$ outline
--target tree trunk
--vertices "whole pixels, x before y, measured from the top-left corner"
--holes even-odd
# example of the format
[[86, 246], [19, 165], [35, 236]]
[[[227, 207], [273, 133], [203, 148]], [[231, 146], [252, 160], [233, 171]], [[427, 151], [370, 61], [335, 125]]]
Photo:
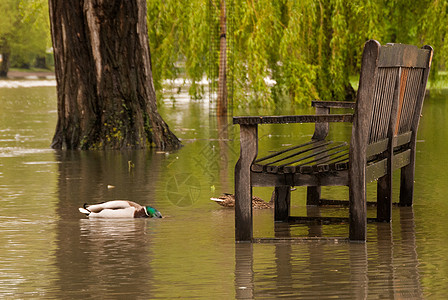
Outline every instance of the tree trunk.
[[220, 29], [220, 47], [219, 70], [218, 84], [217, 105], [217, 116], [227, 115], [227, 92], [226, 69], [227, 64], [226, 47], [226, 5], [225, 0], [221, 0], [221, 6]]
[[58, 105], [58, 119], [56, 131], [51, 146], [56, 149], [136, 149], [154, 146], [163, 149], [180, 147], [180, 142], [170, 130], [157, 111], [156, 98], [152, 76], [146, 18], [146, 0], [81, 0], [75, 1], [49, 0], [51, 27], [55, 61], [55, 71], [57, 83]]
[[10, 49], [8, 44], [4, 39], [2, 44], [1, 44], [0, 50], [1, 49], [2, 60], [0, 66], [0, 77], [2, 78], [6, 78], [9, 70], [10, 64]]

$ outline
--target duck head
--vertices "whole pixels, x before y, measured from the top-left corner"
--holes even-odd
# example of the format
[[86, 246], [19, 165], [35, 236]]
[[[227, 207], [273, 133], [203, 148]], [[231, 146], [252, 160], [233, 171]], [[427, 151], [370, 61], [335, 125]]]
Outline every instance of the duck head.
[[144, 207], [146, 208], [146, 212], [149, 217], [153, 217], [162, 218], [162, 214], [156, 209], [152, 207], [148, 206]]

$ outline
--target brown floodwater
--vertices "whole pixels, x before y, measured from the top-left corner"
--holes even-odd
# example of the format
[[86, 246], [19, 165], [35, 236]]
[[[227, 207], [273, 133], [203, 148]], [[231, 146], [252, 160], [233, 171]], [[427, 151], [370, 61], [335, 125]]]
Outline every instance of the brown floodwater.
[[[239, 153], [239, 129], [228, 120], [218, 120], [210, 112], [208, 101], [189, 101], [184, 93], [168, 98], [160, 107], [161, 114], [185, 146], [177, 152], [139, 151], [56, 151], [49, 149], [56, 122], [56, 90], [48, 80], [41, 85], [30, 81], [4, 84], [0, 92], [0, 298], [27, 299], [69, 299], [73, 298], [134, 299], [171, 299], [175, 298], [216, 299], [288, 298], [299, 299], [444, 299], [448, 291], [448, 189], [447, 140], [448, 116], [447, 95], [434, 93], [426, 100], [420, 125], [416, 173], [414, 206], [410, 208], [393, 207], [393, 223], [368, 224], [368, 241], [364, 244], [330, 241], [315, 241], [300, 243], [234, 244], [234, 211], [217, 205], [208, 199], [224, 192], [233, 192], [233, 168]], [[292, 225], [273, 222], [273, 210], [254, 210], [254, 237], [297, 236], [347, 237], [349, 225]], [[163, 219], [102, 220], [88, 219], [76, 209], [84, 204], [116, 199], [125, 199], [154, 206], [164, 215]], [[311, 137], [313, 126], [296, 124], [292, 126], [260, 126], [260, 145], [262, 149], [284, 146]], [[331, 216], [348, 216], [347, 208], [306, 208], [304, 188], [292, 192], [292, 215], [316, 213]], [[311, 109], [292, 108], [287, 106], [274, 111], [238, 110], [235, 114], [313, 113]], [[324, 198], [348, 199], [347, 188], [325, 188]], [[349, 124], [338, 124], [331, 133], [331, 138], [349, 138]], [[257, 188], [253, 193], [269, 201], [272, 188]], [[375, 184], [368, 185], [368, 200], [375, 200]], [[368, 208], [368, 216], [375, 216], [375, 208]]]

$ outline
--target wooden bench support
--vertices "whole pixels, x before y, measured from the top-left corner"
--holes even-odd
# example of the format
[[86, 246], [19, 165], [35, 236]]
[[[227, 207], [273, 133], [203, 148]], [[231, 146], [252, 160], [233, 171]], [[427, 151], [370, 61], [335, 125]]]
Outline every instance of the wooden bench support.
[[308, 186], [307, 189], [307, 200], [306, 204], [315, 206], [319, 205], [319, 204], [321, 197], [321, 187], [319, 186]]
[[[307, 186], [307, 205], [319, 205], [319, 201], [321, 197], [321, 186]], [[315, 123], [315, 130], [313, 135], [312, 140], [323, 140], [327, 137], [329, 130], [329, 123]], [[326, 106], [320, 105], [316, 101], [315, 107], [315, 111], [316, 115], [330, 115], [330, 107]]]
[[290, 202], [291, 190], [290, 186], [278, 186], [276, 187], [275, 188], [275, 195], [274, 206], [275, 210], [274, 215], [274, 221], [278, 222], [281, 221], [287, 221], [289, 216], [290, 216]]
[[258, 143], [258, 130], [257, 125], [242, 125], [240, 128], [240, 141], [241, 147], [240, 157], [235, 167], [235, 237], [236, 241], [251, 241], [253, 236], [252, 221], [252, 197], [251, 174], [251, 166], [257, 155]]
[[401, 178], [400, 189], [400, 198], [399, 202], [400, 206], [412, 206], [413, 202], [414, 184], [415, 168], [413, 163], [411, 162], [410, 164], [406, 166], [401, 169], [401, 173], [400, 180]]
[[392, 174], [386, 174], [386, 175], [378, 179], [377, 186], [377, 218], [381, 221], [391, 222], [392, 202]]

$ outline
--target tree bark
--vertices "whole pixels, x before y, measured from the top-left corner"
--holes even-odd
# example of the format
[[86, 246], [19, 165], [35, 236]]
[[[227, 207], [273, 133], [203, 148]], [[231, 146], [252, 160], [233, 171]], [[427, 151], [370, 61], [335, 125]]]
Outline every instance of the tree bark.
[[55, 61], [55, 71], [57, 83], [58, 105], [58, 120], [55, 134], [51, 146], [56, 149], [135, 149], [153, 147], [164, 149], [180, 147], [180, 142], [170, 130], [157, 111], [156, 96], [153, 83], [146, 20], [146, 0], [81, 0], [75, 1], [49, 0], [51, 27]]
[[2, 78], [6, 78], [9, 71], [10, 63], [10, 48], [7, 42], [3, 39], [2, 44], [1, 42], [0, 47], [2, 58], [2, 60], [0, 66], [0, 77]]

